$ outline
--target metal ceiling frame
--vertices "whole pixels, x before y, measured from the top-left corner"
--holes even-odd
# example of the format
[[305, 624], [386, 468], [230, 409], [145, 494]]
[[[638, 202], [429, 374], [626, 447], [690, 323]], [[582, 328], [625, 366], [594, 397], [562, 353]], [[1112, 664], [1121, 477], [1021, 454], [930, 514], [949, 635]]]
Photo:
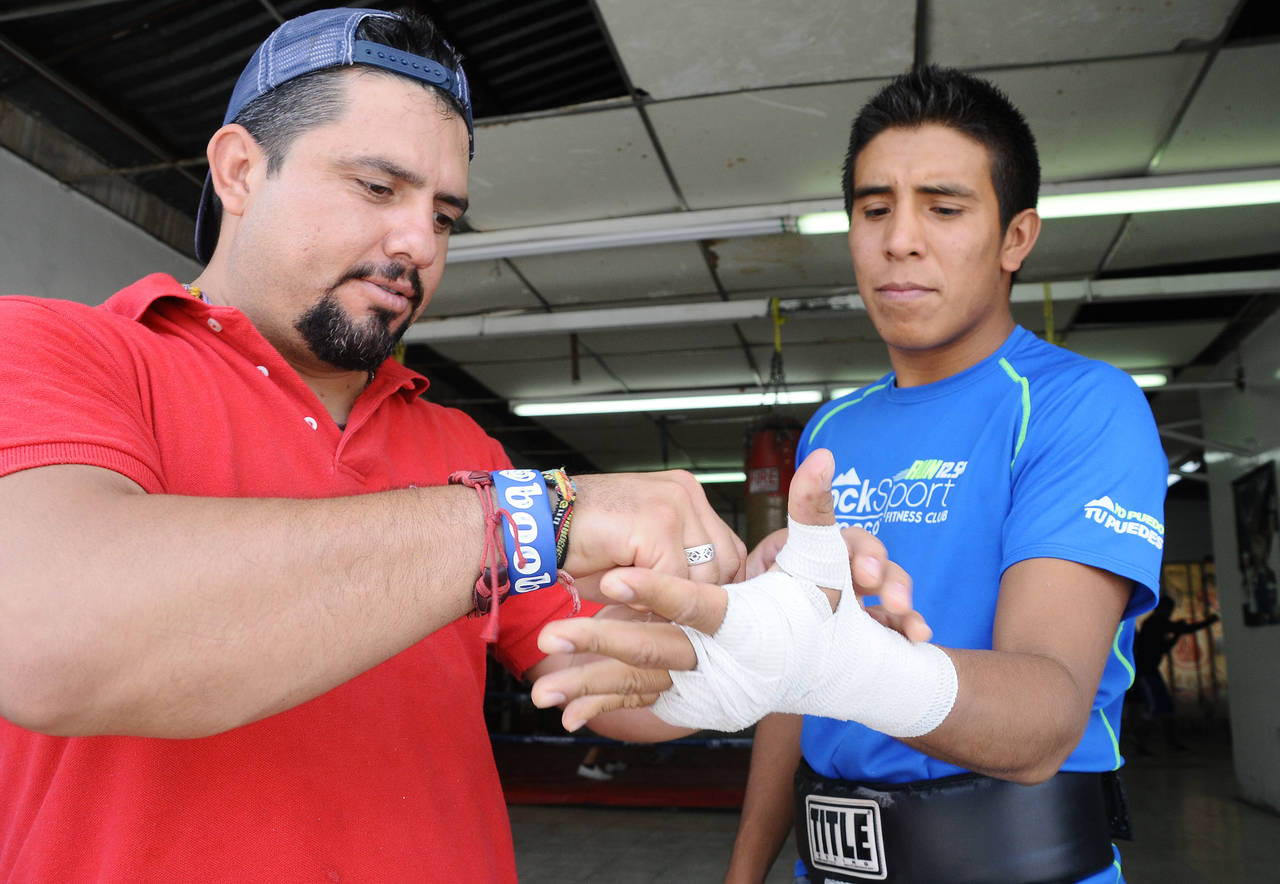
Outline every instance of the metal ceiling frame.
[[[684, 211], [459, 234], [451, 239], [448, 261], [456, 263], [622, 247], [797, 232], [797, 218], [812, 213], [844, 212], [843, 197], [705, 210]], [[1192, 187], [1280, 180], [1280, 166], [1263, 168], [1047, 183], [1041, 187], [1040, 198]]]
[[[476, 315], [419, 320], [403, 336], [407, 343], [430, 343], [455, 340], [516, 336], [545, 335], [626, 329], [713, 324], [770, 318], [772, 298], [749, 299], [549, 312], [514, 313], [508, 310]], [[1014, 284], [1011, 294], [1012, 303], [1039, 303], [1047, 297], [1054, 301], [1190, 297], [1272, 293], [1280, 291], [1280, 269], [1171, 276]], [[852, 288], [812, 297], [778, 299], [779, 311], [783, 316], [816, 315], [865, 310], [861, 299]]]

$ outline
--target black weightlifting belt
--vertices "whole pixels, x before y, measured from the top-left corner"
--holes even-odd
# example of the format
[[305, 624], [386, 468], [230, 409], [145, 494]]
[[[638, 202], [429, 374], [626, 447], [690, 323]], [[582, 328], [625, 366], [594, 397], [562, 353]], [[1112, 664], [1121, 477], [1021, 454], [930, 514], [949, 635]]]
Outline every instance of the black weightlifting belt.
[[821, 777], [803, 760], [795, 778], [796, 834], [800, 854], [809, 869], [811, 883], [876, 881], [960, 884], [1029, 884], [1033, 882], [1074, 882], [1102, 870], [1113, 862], [1104, 774], [1061, 772], [1040, 785], [1024, 786], [975, 774], [904, 784], [863, 784]]

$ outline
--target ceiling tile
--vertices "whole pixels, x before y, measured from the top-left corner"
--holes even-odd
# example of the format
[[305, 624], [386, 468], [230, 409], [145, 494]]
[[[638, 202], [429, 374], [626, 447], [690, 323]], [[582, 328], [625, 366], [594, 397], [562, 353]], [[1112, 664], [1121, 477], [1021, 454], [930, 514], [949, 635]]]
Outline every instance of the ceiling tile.
[[771, 297], [776, 289], [803, 289], [809, 287], [850, 287], [855, 285], [846, 236], [840, 235], [804, 236], [790, 233], [759, 237], [742, 237], [715, 241], [709, 246], [716, 259], [716, 273], [725, 290], [731, 293], [748, 293], [766, 289]]
[[433, 342], [429, 339], [425, 342], [443, 357], [452, 360], [487, 387], [504, 398], [538, 398], [552, 396], [571, 396], [621, 392], [621, 385], [596, 360], [583, 352], [578, 365], [579, 379], [576, 383], [572, 377], [569, 335], [506, 336]]
[[535, 295], [503, 261], [495, 261], [448, 264], [425, 315], [431, 319], [445, 316], [480, 313], [508, 309], [538, 309], [541, 305]]
[[648, 111], [657, 137], [690, 208], [709, 208], [834, 197], [840, 195], [842, 166], [852, 117], [883, 82], [870, 81], [772, 90], [690, 99], [653, 105]]
[[1077, 329], [1067, 333], [1065, 347], [1084, 356], [1105, 361], [1125, 370], [1177, 366], [1190, 361], [1225, 327], [1225, 323], [1217, 321], [1142, 326], [1141, 332], [1133, 328], [1119, 327], [1099, 329]]
[[[830, 382], [837, 383], [861, 383], [878, 378], [890, 370], [885, 345], [877, 339], [811, 343], [789, 348], [784, 344], [783, 357], [786, 378], [789, 385], [801, 385]], [[773, 351], [772, 346], [757, 346], [752, 348], [757, 361], [764, 366], [769, 366]]]
[[[720, 323], [607, 332], [583, 333], [580, 337], [583, 353], [600, 360], [620, 383], [613, 388], [616, 393], [624, 390], [661, 390], [727, 386], [754, 386], [758, 381], [748, 362], [732, 324]], [[572, 389], [565, 389], [565, 395], [575, 395]], [[767, 364], [760, 369], [767, 373]]]
[[1163, 173], [1234, 167], [1280, 165], [1280, 51], [1280, 44], [1272, 44], [1226, 49], [1216, 57], [1158, 165], [1158, 170]]
[[1255, 254], [1268, 254], [1280, 251], [1280, 205], [1267, 205], [1138, 214], [1130, 217], [1107, 270], [1119, 270], [1240, 257]]
[[909, 68], [913, 59], [915, 5], [894, 0], [861, 0], [857, 4], [842, 0], [700, 0], [665, 9], [665, 14], [655, 14], [654, 4], [632, 0], [597, 0], [597, 4], [632, 85], [659, 99], [784, 85], [887, 76]]
[[[609, 355], [605, 360], [611, 372], [620, 377], [632, 390], [657, 390], [728, 387], [733, 386], [755, 387], [756, 379], [742, 350], [736, 347], [716, 350], [703, 350], [693, 349], [663, 352], [659, 355], [642, 353]], [[760, 369], [767, 370], [767, 360]]]
[[428, 339], [423, 341], [441, 354], [460, 363], [472, 364], [495, 363], [508, 364], [512, 362], [564, 355], [560, 343], [565, 336], [535, 335], [506, 335], [447, 340], [435, 342]]
[[1203, 54], [1177, 55], [993, 71], [983, 75], [1002, 88], [1025, 115], [1038, 141], [1043, 178], [1047, 181], [1144, 174], [1190, 88], [1203, 61]]
[[532, 256], [515, 259], [515, 265], [532, 286], [553, 306], [579, 306], [624, 301], [636, 301], [694, 294], [714, 295], [716, 287], [702, 252], [696, 243], [674, 243], [542, 256]]
[[669, 352], [687, 351], [698, 352], [733, 351], [741, 345], [731, 323], [702, 323], [688, 326], [673, 325], [656, 328], [640, 328], [628, 330], [585, 332], [580, 335], [580, 341], [594, 352], [607, 357], [615, 355], [649, 355], [660, 357]]
[[1122, 215], [1101, 217], [1050, 219], [1044, 221], [1040, 235], [1019, 276], [1019, 280], [1023, 282], [1091, 277], [1098, 272], [1109, 247], [1119, 232], [1123, 221]]
[[964, 3], [928, 3], [927, 24], [930, 60], [939, 64], [968, 68], [1171, 52], [1187, 42], [1204, 44], [1214, 40], [1226, 26], [1238, 0], [1163, 0], [1159, 3], [1117, 3], [1112, 0], [1075, 0], [1069, 4], [1056, 0], [965, 0]]
[[[1015, 322], [1042, 337], [1046, 329], [1047, 319], [1043, 302], [1039, 303], [1022, 302], [1011, 304], [1012, 314]], [[1060, 299], [1053, 302], [1053, 317], [1056, 337], [1061, 338], [1063, 329], [1068, 327], [1082, 299]]]
[[615, 108], [476, 126], [476, 156], [471, 165], [468, 221], [478, 230], [490, 230], [677, 210], [678, 204], [638, 112], [631, 108]]
[[[572, 381], [570, 362], [567, 357], [567, 343], [561, 340], [556, 348], [539, 351], [539, 357], [480, 363], [459, 359], [461, 367], [496, 394], [506, 399], [522, 399], [609, 394], [621, 392], [617, 380], [592, 359], [581, 359], [579, 366], [580, 381]], [[450, 358], [457, 358], [457, 350], [451, 347]]]
[[[811, 316], [793, 316], [785, 318], [781, 333], [784, 357], [789, 359], [795, 348], [817, 343], [874, 343], [879, 345], [880, 340], [865, 310], [859, 309], [850, 311], [828, 312]], [[774, 340], [772, 321], [767, 318], [743, 321], [738, 324], [749, 343], [772, 346]]]

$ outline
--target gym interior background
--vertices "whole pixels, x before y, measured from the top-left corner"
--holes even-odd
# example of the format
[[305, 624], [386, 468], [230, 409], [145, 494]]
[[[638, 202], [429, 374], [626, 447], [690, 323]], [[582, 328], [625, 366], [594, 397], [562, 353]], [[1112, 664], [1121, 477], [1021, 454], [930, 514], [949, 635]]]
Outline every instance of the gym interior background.
[[[1280, 13], [1272, 0], [1164, 0], [1160, 3], [1030, 0], [701, 0], [692, 4], [650, 0], [441, 0], [409, 4], [433, 15], [465, 57], [475, 93], [477, 124], [468, 225], [452, 239], [449, 268], [426, 316], [408, 333], [404, 361], [432, 378], [431, 398], [470, 411], [519, 463], [584, 470], [690, 469], [705, 477], [712, 503], [745, 537], [758, 532], [787, 474], [788, 426], [805, 419], [825, 397], [883, 375], [888, 361], [860, 305], [843, 234], [807, 232], [812, 215], [840, 209], [839, 177], [850, 116], [888, 78], [924, 61], [957, 66], [993, 79], [1027, 114], [1043, 155], [1045, 229], [1013, 292], [1015, 319], [1042, 336], [1162, 385], [1147, 388], [1170, 464], [1165, 581], [1186, 620], [1221, 612], [1221, 623], [1178, 644], [1165, 664], [1184, 718], [1210, 758], [1154, 761], [1171, 796], [1134, 795], [1137, 807], [1162, 814], [1201, 776], [1259, 833], [1280, 835], [1280, 712], [1272, 689], [1280, 661], [1276, 468], [1280, 435]], [[328, 4], [290, 0], [75, 0], [0, 3], [0, 291], [98, 302], [146, 271], [195, 276], [191, 242], [206, 143], [248, 54], [278, 21]], [[565, 741], [553, 717], [532, 711], [519, 685], [494, 674], [488, 709], [513, 803], [729, 809], [740, 799], [748, 735], [711, 735], [671, 751], [606, 745], [602, 758], [630, 764], [609, 782], [575, 778], [584, 744]], [[1204, 853], [1270, 851], [1229, 826], [1198, 845]], [[1139, 202], [1163, 187], [1204, 200], [1194, 208], [1147, 212]], [[1126, 194], [1108, 208], [1070, 209], [1084, 194]], [[1189, 841], [1180, 837], [1149, 862], [1170, 861]], [[698, 396], [749, 397], [705, 408]], [[1228, 777], [1204, 776], [1215, 762]]]

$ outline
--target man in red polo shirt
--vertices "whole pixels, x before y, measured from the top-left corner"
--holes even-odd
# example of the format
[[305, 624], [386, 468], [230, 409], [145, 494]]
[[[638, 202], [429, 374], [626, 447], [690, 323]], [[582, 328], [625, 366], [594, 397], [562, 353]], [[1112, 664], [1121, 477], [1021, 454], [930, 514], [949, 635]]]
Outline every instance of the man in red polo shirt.
[[[428, 381], [387, 358], [403, 330], [421, 314], [441, 276], [450, 230], [465, 209], [472, 129], [469, 95], [457, 57], [424, 19], [342, 8], [287, 21], [250, 60], [208, 150], [210, 169], [197, 227], [197, 253], [208, 267], [187, 285], [165, 275], [148, 276], [96, 307], [29, 297], [0, 300], [0, 732], [0, 879], [8, 881], [151, 880], [515, 880], [510, 834], [482, 715], [486, 643], [471, 612], [485, 529], [476, 491], [444, 484], [452, 470], [497, 470], [509, 466], [501, 447], [463, 414], [422, 400]], [[685, 473], [639, 477], [579, 477], [565, 570], [580, 576], [633, 563], [723, 582], [735, 573], [744, 550]], [[495, 653], [517, 674], [557, 665], [535, 648], [539, 626], [572, 610], [568, 594], [550, 588], [504, 602]], [[709, 544], [715, 559], [689, 568], [685, 549]], [[656, 724], [639, 737], [677, 734]]]

